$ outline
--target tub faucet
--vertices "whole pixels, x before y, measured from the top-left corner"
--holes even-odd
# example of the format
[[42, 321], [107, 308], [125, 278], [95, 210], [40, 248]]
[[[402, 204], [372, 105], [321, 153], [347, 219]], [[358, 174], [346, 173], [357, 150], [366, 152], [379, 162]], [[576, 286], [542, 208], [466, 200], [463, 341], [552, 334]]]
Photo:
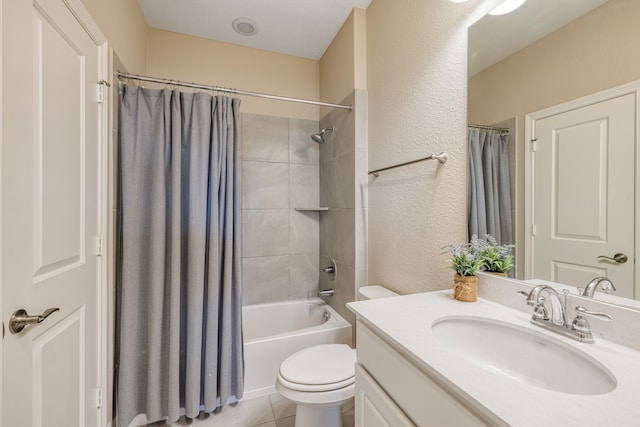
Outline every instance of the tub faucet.
[[616, 291], [616, 289], [612, 282], [606, 277], [598, 277], [591, 280], [583, 290], [581, 294], [583, 296], [589, 297], [593, 297], [598, 285], [600, 285], [603, 292], [610, 294]]
[[334, 289], [326, 289], [324, 290], [320, 290], [319, 293], [319, 297], [329, 297], [334, 295]]

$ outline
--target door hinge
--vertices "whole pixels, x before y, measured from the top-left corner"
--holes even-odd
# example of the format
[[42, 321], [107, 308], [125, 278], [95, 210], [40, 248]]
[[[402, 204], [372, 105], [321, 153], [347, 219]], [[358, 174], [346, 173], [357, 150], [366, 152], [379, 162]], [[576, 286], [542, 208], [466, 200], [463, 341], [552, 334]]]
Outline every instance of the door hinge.
[[531, 141], [532, 152], [537, 152], [538, 147], [537, 138], [533, 139]]
[[102, 408], [103, 404], [103, 396], [102, 389], [100, 388], [96, 388], [95, 391], [95, 398], [96, 408], [98, 409]]
[[103, 255], [104, 247], [103, 236], [99, 235], [95, 236], [95, 248], [96, 254], [97, 256], [101, 256]]
[[104, 89], [104, 85], [100, 83], [97, 84], [96, 101], [99, 103], [103, 103], [104, 101], [105, 92]]
[[97, 83], [96, 100], [99, 103], [103, 103], [105, 98], [105, 87], [111, 87], [111, 83], [105, 80], [101, 80]]
[[531, 227], [531, 234], [532, 236], [536, 236], [537, 232], [537, 227], [534, 223]]

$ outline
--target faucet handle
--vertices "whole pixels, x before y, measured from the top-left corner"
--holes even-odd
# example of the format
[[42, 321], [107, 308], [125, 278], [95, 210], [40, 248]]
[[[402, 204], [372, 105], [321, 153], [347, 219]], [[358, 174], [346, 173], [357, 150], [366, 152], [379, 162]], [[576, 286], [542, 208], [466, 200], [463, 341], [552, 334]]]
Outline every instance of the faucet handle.
[[585, 307], [581, 306], [577, 306], [575, 309], [577, 314], [577, 318], [582, 316], [583, 315], [587, 315], [599, 318], [602, 320], [608, 321], [612, 321], [613, 317], [610, 315], [606, 313], [600, 312], [595, 312], [587, 310]]
[[535, 306], [543, 304], [546, 300], [543, 295], [538, 295], [537, 297], [535, 296], [533, 291], [528, 293], [524, 291], [517, 291], [517, 295], [518, 294], [522, 296], [526, 299], [526, 303], [531, 306]]
[[322, 271], [328, 274], [331, 280], [335, 280], [336, 279], [337, 271], [337, 267], [336, 263], [334, 259], [330, 259], [329, 265], [327, 267], [323, 268], [322, 267]]
[[529, 293], [524, 291], [519, 290], [517, 293], [525, 298], [528, 305], [535, 306], [533, 314], [532, 319], [548, 321], [549, 319], [548, 311], [544, 305], [545, 300], [544, 296], [540, 295], [536, 298], [534, 303], [534, 297], [532, 297], [533, 292]]
[[549, 321], [549, 317], [548, 312], [544, 304], [544, 297], [541, 296], [538, 301], [534, 308], [534, 310], [532, 316], [532, 320], [538, 320]]
[[576, 316], [572, 323], [571, 329], [575, 332], [580, 342], [593, 343], [594, 340], [590, 325], [588, 321], [584, 316], [587, 315], [601, 318], [604, 320], [613, 320], [613, 317], [606, 313], [589, 311], [585, 307], [577, 306], [576, 309]]

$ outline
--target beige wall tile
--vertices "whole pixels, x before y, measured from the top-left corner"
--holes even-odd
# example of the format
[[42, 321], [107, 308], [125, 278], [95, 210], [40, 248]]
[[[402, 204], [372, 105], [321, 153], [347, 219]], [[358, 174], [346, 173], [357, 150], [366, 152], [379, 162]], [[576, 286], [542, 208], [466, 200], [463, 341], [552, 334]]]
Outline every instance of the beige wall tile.
[[243, 270], [243, 305], [271, 302], [284, 301], [289, 299], [290, 277], [290, 258], [288, 254], [283, 256], [271, 256], [243, 258], [242, 268]]
[[242, 152], [241, 156], [242, 160], [287, 163], [289, 162], [289, 119], [285, 118], [251, 114], [242, 114], [242, 131], [241, 140]]
[[294, 119], [289, 119], [289, 157], [291, 163], [302, 164], [313, 164], [317, 165], [319, 162], [319, 157], [320, 145], [311, 140], [311, 135], [319, 131], [317, 121]]
[[312, 254], [308, 254], [290, 255], [290, 299], [304, 299], [318, 296], [319, 286], [319, 257], [317, 253]]
[[319, 206], [319, 165], [310, 165], [292, 164], [290, 167], [290, 206], [293, 208], [313, 208]]
[[[290, 254], [298, 254], [319, 253], [319, 217], [320, 213], [307, 211], [303, 212], [292, 209], [290, 211]], [[326, 214], [323, 211], [322, 215]]]
[[290, 180], [289, 176], [290, 172], [289, 165], [285, 163], [275, 163], [242, 161], [242, 209], [270, 209], [289, 208], [289, 192]]
[[272, 255], [289, 255], [289, 210], [276, 210], [268, 209], [266, 210], [243, 210], [242, 215], [243, 257], [271, 256]]

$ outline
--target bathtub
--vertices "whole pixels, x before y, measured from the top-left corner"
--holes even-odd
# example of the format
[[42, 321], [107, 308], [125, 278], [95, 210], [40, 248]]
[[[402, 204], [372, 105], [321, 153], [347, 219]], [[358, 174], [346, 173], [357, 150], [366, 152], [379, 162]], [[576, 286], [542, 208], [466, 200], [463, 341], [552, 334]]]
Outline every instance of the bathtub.
[[245, 391], [243, 400], [275, 393], [275, 382], [280, 364], [291, 354], [308, 347], [321, 344], [336, 343], [352, 344], [352, 326], [334, 310], [320, 299], [301, 300], [243, 306], [243, 326], [245, 369]]

